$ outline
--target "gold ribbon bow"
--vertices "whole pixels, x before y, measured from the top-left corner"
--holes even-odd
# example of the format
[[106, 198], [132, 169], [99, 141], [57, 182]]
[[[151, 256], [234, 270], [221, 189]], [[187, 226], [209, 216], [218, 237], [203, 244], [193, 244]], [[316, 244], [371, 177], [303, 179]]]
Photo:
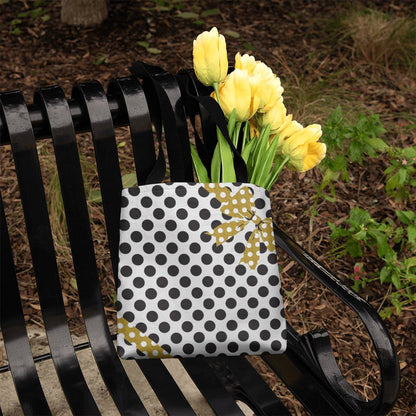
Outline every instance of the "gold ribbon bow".
[[243, 230], [248, 224], [253, 223], [255, 227], [248, 239], [243, 255], [239, 263], [246, 263], [253, 270], [257, 267], [260, 251], [260, 242], [262, 241], [270, 252], [275, 252], [272, 218], [260, 218], [257, 214], [253, 202], [253, 192], [248, 186], [242, 186], [234, 195], [229, 188], [221, 186], [218, 184], [206, 184], [205, 188], [209, 193], [214, 193], [216, 198], [221, 204], [220, 209], [222, 213], [234, 219], [220, 224], [214, 228], [212, 232], [205, 233], [215, 237], [217, 247], [221, 245]]

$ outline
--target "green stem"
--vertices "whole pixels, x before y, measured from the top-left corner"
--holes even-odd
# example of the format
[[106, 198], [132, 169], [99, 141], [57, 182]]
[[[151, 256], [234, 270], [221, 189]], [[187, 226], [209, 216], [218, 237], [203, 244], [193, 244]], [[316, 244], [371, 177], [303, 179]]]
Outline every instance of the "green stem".
[[235, 127], [233, 133], [232, 140], [235, 147], [237, 147], [238, 143], [239, 136], [242, 123], [240, 122], [236, 122]]
[[275, 171], [273, 173], [271, 177], [269, 182], [265, 188], [265, 189], [270, 190], [272, 186], [276, 181], [278, 176], [284, 167], [290, 159], [289, 155], [288, 157], [287, 155], [285, 158]]
[[213, 85], [214, 90], [217, 98], [218, 104], [221, 105], [220, 101], [219, 90], [219, 84], [218, 82], [214, 82]]

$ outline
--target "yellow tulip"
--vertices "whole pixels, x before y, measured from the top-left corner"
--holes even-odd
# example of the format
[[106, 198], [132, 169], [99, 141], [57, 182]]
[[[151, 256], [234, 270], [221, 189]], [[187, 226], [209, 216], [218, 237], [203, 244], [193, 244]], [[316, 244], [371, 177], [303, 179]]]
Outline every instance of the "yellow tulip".
[[260, 128], [264, 127], [268, 124], [270, 124], [270, 134], [274, 134], [277, 133], [284, 123], [286, 119], [286, 108], [283, 103], [283, 97], [280, 97], [276, 104], [268, 111], [263, 113], [264, 112], [258, 112], [256, 116], [257, 123]]
[[318, 142], [318, 141], [322, 134], [321, 126], [317, 124], [312, 124], [296, 132], [285, 140], [284, 140], [282, 148], [282, 154], [289, 158], [288, 167], [299, 172], [304, 172], [311, 169], [321, 162], [321, 160], [325, 157], [326, 151], [326, 144]]
[[213, 27], [210, 31], [206, 31], [200, 34], [193, 43], [193, 60], [194, 70], [197, 77], [204, 85], [211, 86], [216, 83], [222, 82], [226, 77], [228, 69], [228, 60], [225, 40], [224, 36], [219, 34], [217, 28]]
[[236, 69], [240, 69], [247, 70], [250, 75], [253, 73], [254, 69], [257, 64], [255, 59], [254, 57], [247, 54], [242, 55], [238, 52], [235, 56], [235, 67]]
[[[257, 77], [250, 76], [246, 70], [235, 69], [233, 72], [228, 75], [224, 81], [219, 86], [219, 96], [221, 107], [226, 117], [229, 118], [234, 108], [235, 110], [236, 122], [243, 122], [249, 120], [257, 111], [259, 104], [258, 96], [256, 94], [256, 89], [258, 85], [258, 81]], [[216, 98], [214, 93], [210, 96]]]

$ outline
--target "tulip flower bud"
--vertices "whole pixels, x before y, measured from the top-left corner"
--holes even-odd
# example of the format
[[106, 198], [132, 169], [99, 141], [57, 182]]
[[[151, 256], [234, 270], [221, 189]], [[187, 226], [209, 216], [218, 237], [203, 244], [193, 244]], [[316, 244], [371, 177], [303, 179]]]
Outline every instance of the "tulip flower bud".
[[213, 27], [210, 32], [206, 31], [200, 34], [193, 43], [193, 60], [194, 70], [197, 77], [204, 85], [211, 86], [215, 83], [222, 82], [226, 77], [228, 69], [228, 60], [225, 40], [224, 36], [219, 34], [217, 28]]
[[280, 97], [276, 104], [268, 111], [263, 113], [258, 112], [256, 116], [257, 123], [260, 129], [270, 123], [270, 134], [274, 134], [277, 133], [284, 123], [286, 119], [286, 109], [283, 103], [283, 97]]
[[296, 132], [285, 140], [284, 140], [282, 148], [282, 154], [290, 158], [288, 163], [288, 167], [299, 172], [304, 172], [313, 168], [325, 157], [326, 151], [326, 144], [318, 142], [318, 141], [322, 134], [321, 126], [317, 124], [312, 124]]

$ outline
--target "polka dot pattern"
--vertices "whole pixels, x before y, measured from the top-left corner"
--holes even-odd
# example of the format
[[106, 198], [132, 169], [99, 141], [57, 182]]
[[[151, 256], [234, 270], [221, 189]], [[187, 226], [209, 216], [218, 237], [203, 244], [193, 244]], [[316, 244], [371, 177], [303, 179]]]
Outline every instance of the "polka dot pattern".
[[267, 191], [252, 184], [200, 184], [175, 183], [142, 186], [123, 190], [120, 229], [119, 285], [117, 289], [117, 312], [119, 327], [117, 342], [121, 358], [143, 358], [186, 357], [272, 353], [282, 352], [286, 349], [284, 312], [280, 292], [281, 288], [273, 237], [267, 224], [271, 224], [269, 199]]

